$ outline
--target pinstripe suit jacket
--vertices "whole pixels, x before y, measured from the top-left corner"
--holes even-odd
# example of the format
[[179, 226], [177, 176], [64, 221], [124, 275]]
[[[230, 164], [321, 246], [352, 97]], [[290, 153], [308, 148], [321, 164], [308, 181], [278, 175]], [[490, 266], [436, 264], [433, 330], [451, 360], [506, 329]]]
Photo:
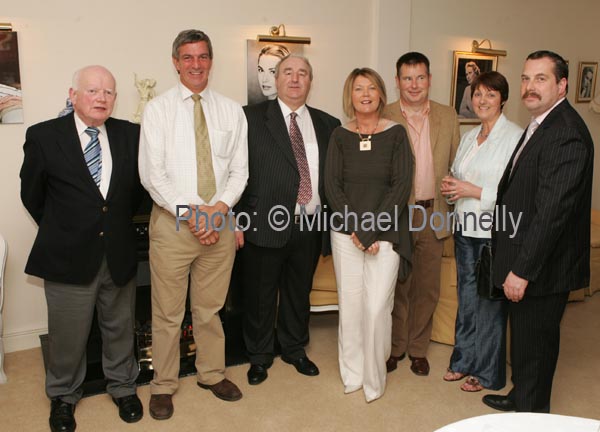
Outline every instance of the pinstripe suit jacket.
[[[525, 296], [537, 296], [555, 294], [585, 287], [589, 282], [591, 196], [594, 154], [592, 139], [584, 121], [565, 99], [550, 112], [529, 140], [518, 159], [511, 176], [512, 162], [526, 134], [521, 137], [499, 184], [497, 200], [498, 211], [495, 218], [493, 235], [494, 261], [494, 283], [500, 287], [510, 271], [529, 281]], [[522, 214], [517, 233], [511, 238], [513, 232], [509, 211], [516, 220], [518, 213]]]
[[[247, 187], [235, 209], [236, 213], [245, 212], [251, 216], [251, 227], [244, 232], [245, 240], [258, 246], [276, 248], [284, 246], [291, 236], [292, 224], [288, 224], [282, 231], [276, 231], [269, 224], [268, 215], [270, 210], [276, 206], [284, 206], [290, 216], [294, 214], [300, 178], [289, 135], [283, 115], [277, 100], [272, 100], [244, 107], [248, 125], [249, 176]], [[330, 136], [333, 130], [340, 125], [340, 121], [324, 112], [307, 106], [316, 134], [319, 150], [319, 183], [318, 188], [322, 206], [326, 204], [323, 184], [325, 160]], [[323, 254], [329, 253], [328, 236], [324, 236]]]

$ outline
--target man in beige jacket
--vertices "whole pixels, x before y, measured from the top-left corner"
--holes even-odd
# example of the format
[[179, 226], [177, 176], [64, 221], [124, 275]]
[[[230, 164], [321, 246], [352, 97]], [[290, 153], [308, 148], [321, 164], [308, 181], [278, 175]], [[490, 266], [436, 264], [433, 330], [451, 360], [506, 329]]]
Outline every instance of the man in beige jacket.
[[[409, 135], [415, 159], [415, 172], [412, 192], [409, 204], [416, 205], [411, 212], [411, 228], [414, 246], [412, 274], [405, 280], [397, 283], [393, 313], [392, 344], [391, 355], [386, 364], [388, 372], [395, 370], [398, 362], [408, 353], [411, 360], [411, 370], [417, 375], [429, 375], [429, 365], [426, 356], [432, 329], [432, 318], [439, 298], [441, 262], [444, 239], [451, 234], [446, 217], [450, 209], [440, 191], [441, 179], [447, 174], [452, 163], [460, 140], [458, 119], [454, 109], [429, 100], [429, 90], [431, 83], [429, 61], [425, 55], [410, 51], [399, 58], [396, 65], [396, 81], [401, 99], [385, 107], [384, 116], [405, 126]], [[437, 212], [444, 216], [433, 216]]]

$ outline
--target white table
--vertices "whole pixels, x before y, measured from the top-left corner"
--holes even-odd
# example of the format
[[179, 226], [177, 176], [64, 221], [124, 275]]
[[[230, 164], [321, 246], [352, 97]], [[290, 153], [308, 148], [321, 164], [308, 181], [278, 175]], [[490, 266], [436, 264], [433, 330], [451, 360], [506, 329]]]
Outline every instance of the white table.
[[435, 432], [600, 432], [600, 420], [549, 414], [521, 413], [505, 413], [501, 414], [494, 414], [475, 417], [456, 422], [439, 429]]

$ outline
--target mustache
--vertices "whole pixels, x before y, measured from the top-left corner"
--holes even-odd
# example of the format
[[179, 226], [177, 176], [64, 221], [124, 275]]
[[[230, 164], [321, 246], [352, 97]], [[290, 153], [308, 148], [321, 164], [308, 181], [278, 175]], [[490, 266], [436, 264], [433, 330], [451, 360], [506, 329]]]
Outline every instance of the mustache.
[[535, 97], [541, 100], [541, 96], [538, 94], [532, 91], [527, 91], [522, 95], [522, 99], [523, 99], [527, 98], [531, 96], [531, 97]]

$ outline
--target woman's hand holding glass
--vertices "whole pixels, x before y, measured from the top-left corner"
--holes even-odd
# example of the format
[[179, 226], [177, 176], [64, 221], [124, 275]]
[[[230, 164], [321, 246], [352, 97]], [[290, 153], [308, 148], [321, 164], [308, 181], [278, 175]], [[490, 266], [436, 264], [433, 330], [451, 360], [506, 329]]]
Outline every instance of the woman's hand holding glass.
[[442, 179], [440, 190], [450, 204], [454, 204], [458, 199], [465, 198], [472, 198], [481, 199], [481, 194], [482, 188], [467, 181], [457, 179], [451, 171], [449, 174]]

